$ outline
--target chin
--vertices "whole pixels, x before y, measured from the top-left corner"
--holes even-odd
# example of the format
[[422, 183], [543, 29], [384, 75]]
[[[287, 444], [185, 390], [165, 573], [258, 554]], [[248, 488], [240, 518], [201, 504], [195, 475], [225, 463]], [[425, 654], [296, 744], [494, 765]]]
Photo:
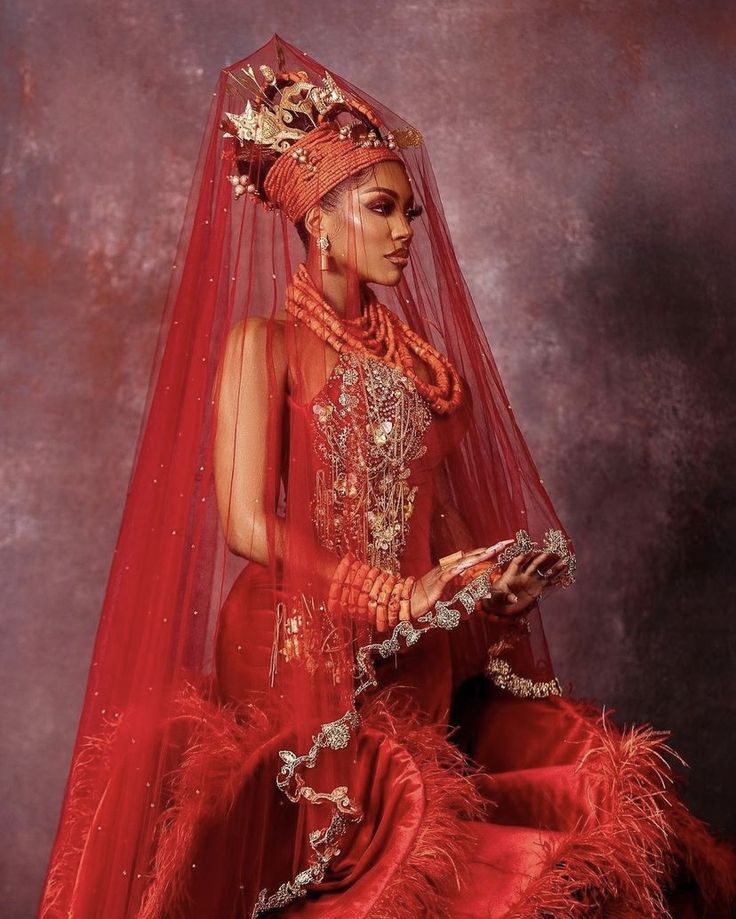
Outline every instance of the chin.
[[393, 287], [398, 285], [403, 278], [404, 270], [404, 266], [391, 266], [388, 271], [384, 270], [372, 282], [384, 286]]

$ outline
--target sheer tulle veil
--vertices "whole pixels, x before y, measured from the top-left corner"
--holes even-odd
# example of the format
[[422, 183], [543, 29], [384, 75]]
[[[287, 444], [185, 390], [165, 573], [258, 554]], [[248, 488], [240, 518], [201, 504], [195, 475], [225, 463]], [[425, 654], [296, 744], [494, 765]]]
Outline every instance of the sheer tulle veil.
[[[451, 242], [428, 154], [432, 126], [415, 126], [276, 35], [264, 47], [221, 71], [214, 90], [175, 257], [130, 484], [108, 580], [60, 821], [41, 906], [42, 917], [168, 917], [206, 890], [212, 916], [260, 914], [304, 896], [305, 891], [331, 882], [328, 870], [347, 834], [358, 832], [371, 802], [356, 797], [353, 778], [364, 722], [382, 730], [371, 708], [374, 660], [389, 660], [399, 673], [406, 646], [433, 640], [426, 632], [451, 634], [453, 673], [483, 673], [504, 690], [554, 692], [556, 684], [538, 606], [513, 630], [478, 610], [484, 575], [445, 597], [423, 618], [383, 634], [326, 602], [340, 554], [363, 540], [383, 567], [422, 576], [402, 552], [429, 510], [420, 502], [434, 500], [429, 529], [430, 564], [456, 552], [513, 538], [499, 565], [534, 545], [549, 548], [567, 561], [564, 577], [543, 594], [545, 617], [564, 605], [574, 571], [574, 551], [522, 436]], [[362, 151], [376, 139], [374, 169], [382, 162], [402, 166], [421, 212], [412, 222], [411, 258], [397, 283], [372, 286], [374, 300], [449, 362], [463, 386], [460, 406], [435, 412], [444, 459], [432, 468], [422, 466], [426, 444], [397, 437], [397, 487], [387, 496], [368, 476], [375, 458], [330, 441], [329, 408], [320, 396], [338, 372], [348, 386], [353, 370], [286, 309], [305, 255], [302, 226], [263, 192], [277, 156], [291, 156], [299, 145], [292, 138], [283, 152], [242, 142], [251, 115], [285, 72], [322, 91], [326, 125], [364, 128]], [[363, 307], [357, 269], [361, 258], [360, 213], [347, 214], [348, 255], [355, 260], [344, 319], [357, 324]], [[407, 386], [412, 428], [431, 413], [412, 386], [379, 362], [371, 386]], [[247, 670], [270, 647], [268, 677], [244, 698], [232, 691], [233, 668]], [[251, 602], [265, 611], [263, 631], [241, 627], [249, 613], [234, 601], [233, 588], [250, 568]], [[377, 419], [372, 443], [383, 448], [406, 418]], [[320, 501], [326, 488], [341, 490], [342, 516], [326, 520]], [[237, 463], [244, 444], [258, 447], [259, 465]], [[367, 480], [382, 511], [357, 503]], [[315, 166], [315, 187], [331, 192], [322, 161]], [[177, 117], [163, 98], [162, 117]], [[297, 153], [293, 168], [311, 168]]]

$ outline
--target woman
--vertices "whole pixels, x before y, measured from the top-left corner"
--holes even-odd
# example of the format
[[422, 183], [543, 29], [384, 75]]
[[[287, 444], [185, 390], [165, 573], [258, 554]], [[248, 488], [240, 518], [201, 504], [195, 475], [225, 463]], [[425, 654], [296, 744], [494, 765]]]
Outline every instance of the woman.
[[563, 697], [546, 650], [538, 606], [561, 607], [561, 589], [574, 581], [575, 556], [520, 434], [452, 250], [420, 134], [276, 36], [251, 58], [223, 71], [213, 104], [164, 326], [166, 332], [106, 599], [65, 805], [41, 909], [41, 916], [234, 917], [273, 914], [328, 917], [645, 915], [725, 915], [733, 898], [734, 855], [713, 840], [677, 799], [663, 735], [643, 727], [623, 734], [598, 713]]

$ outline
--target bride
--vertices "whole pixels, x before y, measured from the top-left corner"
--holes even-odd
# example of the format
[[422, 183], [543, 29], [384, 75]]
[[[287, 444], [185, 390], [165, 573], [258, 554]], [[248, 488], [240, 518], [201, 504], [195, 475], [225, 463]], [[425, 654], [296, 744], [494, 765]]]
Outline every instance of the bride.
[[41, 917], [364, 916], [403, 919], [416, 917], [725, 916], [734, 900], [734, 855], [686, 810], [675, 790], [677, 755], [648, 725], [621, 731], [607, 715], [564, 694], [547, 650], [540, 612], [564, 616], [565, 592], [574, 582], [575, 554], [517, 426], [484, 333], [457, 264], [421, 134], [276, 36], [253, 56], [223, 71], [215, 94], [167, 311], [154, 384], [102, 617], [67, 794], [41, 906]]

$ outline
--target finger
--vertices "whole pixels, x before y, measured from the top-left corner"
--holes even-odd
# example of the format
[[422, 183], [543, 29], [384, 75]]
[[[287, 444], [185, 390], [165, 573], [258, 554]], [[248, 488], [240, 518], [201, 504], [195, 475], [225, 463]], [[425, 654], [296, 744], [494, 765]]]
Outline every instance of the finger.
[[547, 551], [541, 553], [531, 560], [526, 569], [525, 573], [532, 575], [541, 579], [546, 579], [547, 573], [551, 567], [551, 562], [558, 557], [556, 553]]
[[[464, 565], [462, 566], [456, 566], [445, 571], [440, 572], [439, 579], [441, 585], [445, 585], [453, 579], [457, 575], [468, 569], [468, 568], [473, 566]], [[477, 560], [474, 564], [478, 564]]]
[[456, 565], [449, 568], [440, 570], [438, 576], [441, 583], [446, 584], [465, 568]]
[[547, 571], [549, 571], [548, 584], [553, 584], [558, 581], [563, 573], [567, 571], [568, 565], [567, 561], [563, 559], [558, 562]]
[[474, 550], [470, 552], [464, 553], [462, 558], [443, 570], [446, 571], [451, 571], [456, 574], [473, 566], [483, 559], [483, 555], [482, 551]]
[[523, 563], [521, 567], [526, 574], [534, 571], [539, 567], [544, 565], [545, 560], [550, 557], [551, 553], [547, 552], [541, 552], [538, 550], [534, 550], [528, 558]]
[[545, 568], [544, 564], [541, 564], [532, 572], [535, 577], [545, 581], [548, 585], [553, 582], [554, 578], [568, 566], [564, 560], [560, 560]]
[[516, 593], [510, 588], [498, 588], [501, 594], [504, 602], [508, 605], [512, 605], [518, 602], [518, 597]]
[[514, 557], [510, 562], [507, 569], [506, 569], [509, 574], [513, 576], [518, 574], [531, 556], [535, 550], [528, 550]]
[[514, 615], [517, 608], [516, 604], [509, 605], [491, 601], [491, 602], [486, 601], [486, 605], [481, 604], [481, 609], [489, 616], [494, 618], [499, 621], [505, 620]]
[[505, 539], [497, 542], [489, 546], [480, 546], [468, 551], [464, 552], [462, 562], [470, 558], [476, 562], [481, 559], [497, 553], [507, 546], [513, 543], [514, 539]]
[[505, 619], [507, 614], [507, 608], [503, 605], [493, 601], [486, 597], [481, 598], [480, 608], [485, 615], [494, 621], [501, 621]]
[[398, 598], [396, 603], [390, 603], [388, 611], [388, 618], [389, 628], [393, 629], [398, 622], [399, 605]]
[[510, 539], [500, 541], [490, 546], [477, 548], [464, 553], [462, 559], [455, 563], [452, 567], [453, 572], [456, 574], [482, 561], [493, 557], [500, 553], [503, 549], [515, 541]]
[[544, 559], [540, 562], [540, 566], [548, 569], [559, 561], [559, 555], [552, 551], [547, 551], [543, 553]]
[[496, 587], [492, 587], [488, 594], [484, 595], [484, 597], [490, 600], [495, 604], [500, 604], [512, 605], [518, 602], [518, 596], [512, 591], [508, 589]]
[[516, 541], [513, 539], [505, 539], [499, 541], [492, 545], [484, 549], [484, 554], [497, 554], [505, 548]]
[[463, 551], [463, 557], [461, 561], [463, 561], [471, 557], [479, 556], [486, 552], [489, 547], [485, 545], [479, 546], [472, 549]]

